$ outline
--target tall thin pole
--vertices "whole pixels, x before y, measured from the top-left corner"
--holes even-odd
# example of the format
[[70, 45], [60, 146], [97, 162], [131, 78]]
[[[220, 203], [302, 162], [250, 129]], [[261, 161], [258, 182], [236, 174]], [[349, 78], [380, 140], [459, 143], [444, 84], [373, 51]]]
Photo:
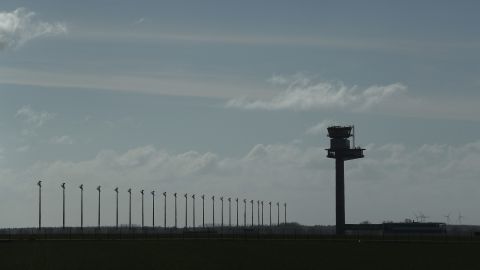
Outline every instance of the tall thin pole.
[[194, 230], [196, 226], [196, 222], [195, 207], [195, 194], [192, 194], [192, 209], [193, 207], [192, 211], [193, 209], [192, 213], [193, 211], [192, 216], [193, 228]]
[[269, 222], [270, 220], [269, 224], [270, 222], [270, 228], [272, 225], [272, 217], [271, 208], [272, 204], [270, 200], [269, 205]]
[[224, 222], [223, 216], [224, 214], [224, 207], [223, 207], [224, 205], [223, 196], [220, 197], [221, 203], [221, 227], [223, 230]]
[[205, 195], [203, 195], [201, 196], [202, 200], [202, 227], [205, 228], [205, 205], [204, 203], [205, 199]]
[[118, 208], [119, 196], [118, 198], [119, 194], [118, 195], [119, 190], [117, 186], [114, 190], [116, 193], [116, 229], [118, 229], [118, 214], [119, 206]]
[[151, 191], [152, 197], [152, 229], [156, 228], [155, 227], [155, 191]]
[[288, 204], [284, 203], [284, 222], [286, 226], [287, 222], [287, 212], [286, 214], [287, 205]]
[[215, 196], [212, 196], [212, 227], [215, 227]]
[[239, 199], [237, 198], [235, 199], [236, 203], [236, 226], [239, 227], [239, 216], [238, 201]]
[[141, 195], [141, 219], [142, 229], [144, 229], [144, 191], [143, 189], [140, 191]]
[[80, 227], [82, 231], [83, 229], [83, 184], [82, 184], [79, 186], [80, 190]]
[[280, 220], [279, 207], [279, 202], [275, 203], [277, 204], [277, 226], [281, 225], [280, 224]]
[[229, 227], [233, 226], [232, 225], [231, 222], [231, 199], [229, 196], [228, 200], [229, 204]]
[[98, 228], [100, 228], [101, 224], [101, 218], [100, 220], [101, 216], [101, 186], [99, 186], [97, 187], [98, 193]]
[[177, 193], [174, 193], [174, 210], [175, 220], [174, 227], [177, 228]]
[[165, 192], [163, 192], [164, 200], [164, 229], [166, 229], [167, 225], [166, 226], [167, 222], [167, 193]]
[[37, 186], [38, 184], [39, 190], [39, 207], [38, 224], [38, 228], [40, 231], [41, 227], [41, 209], [42, 211], [41, 204], [41, 195], [42, 181], [38, 181]]
[[246, 227], [246, 199], [243, 200], [244, 204], [244, 227]]
[[264, 226], [264, 201], [261, 201], [261, 214], [262, 212], [261, 217], [262, 215], [261, 221], [261, 225]]
[[128, 189], [129, 197], [129, 228], [130, 230], [132, 226], [131, 222], [132, 218], [131, 212], [132, 214], [131, 207], [131, 188]]
[[251, 206], [251, 226], [254, 226], [254, 207], [253, 209], [254, 205], [254, 201], [252, 200], [250, 200]]
[[62, 219], [62, 228], [65, 229], [65, 183], [63, 183], [61, 184], [62, 192], [62, 201], [63, 209], [62, 207], [63, 212]]
[[260, 226], [260, 202], [261, 201], [257, 200], [257, 226]]
[[188, 228], [188, 195], [186, 192], [184, 196], [185, 198], [185, 228]]

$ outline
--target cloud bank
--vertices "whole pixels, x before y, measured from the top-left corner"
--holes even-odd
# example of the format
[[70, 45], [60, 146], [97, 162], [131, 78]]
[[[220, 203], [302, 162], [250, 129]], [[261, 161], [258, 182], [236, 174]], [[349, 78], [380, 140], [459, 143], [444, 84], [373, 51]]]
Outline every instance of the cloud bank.
[[326, 82], [312, 82], [309, 78], [302, 76], [296, 76], [289, 78], [276, 75], [269, 80], [272, 84], [279, 85], [288, 85], [287, 89], [281, 92], [272, 98], [264, 100], [243, 98], [235, 98], [230, 100], [226, 103], [226, 107], [246, 109], [273, 110], [291, 110], [300, 111], [330, 109], [338, 108], [343, 109], [348, 108], [354, 111], [362, 111], [367, 110], [398, 94], [406, 91], [407, 87], [400, 83], [396, 83], [383, 86], [371, 86], [360, 90], [358, 86], [347, 87], [343, 82], [334, 83]]
[[13, 48], [20, 46], [33, 39], [44, 36], [49, 36], [62, 34], [67, 32], [66, 24], [57, 22], [53, 23], [50, 23], [39, 20], [37, 20], [35, 12], [29, 11], [24, 8], [19, 8], [11, 12], [0, 12], [0, 49]]
[[[135, 214], [139, 209], [140, 189], [196, 194], [219, 195], [270, 201], [289, 202], [289, 219], [308, 224], [334, 224], [334, 162], [326, 158], [324, 147], [303, 147], [293, 144], [257, 144], [242, 157], [222, 157], [214, 153], [190, 151], [175, 154], [150, 146], [137, 147], [121, 153], [107, 150], [100, 151], [94, 158], [81, 161], [70, 161], [64, 160], [39, 162], [24, 170], [16, 171], [0, 168], [0, 193], [4, 202], [0, 207], [0, 213], [3, 217], [0, 226], [31, 226], [35, 225], [36, 180], [44, 180], [45, 224], [51, 226], [61, 224], [61, 194], [59, 186], [61, 182], [67, 182], [67, 224], [78, 224], [78, 184], [85, 184], [86, 207], [86, 223], [95, 225], [96, 194], [95, 188], [98, 184], [103, 186], [102, 199], [105, 224], [114, 224], [114, 187], [121, 187], [121, 222], [126, 222], [126, 190], [130, 187], [134, 189], [133, 201]], [[366, 158], [346, 163], [346, 189], [347, 221], [354, 223], [366, 220], [381, 222], [385, 220], [401, 220], [412, 217], [413, 211], [422, 211], [434, 221], [443, 221], [443, 215], [451, 211], [460, 211], [473, 223], [480, 221], [475, 205], [480, 189], [478, 182], [480, 155], [480, 140], [459, 146], [439, 145], [425, 145], [415, 148], [409, 148], [402, 144], [367, 145]], [[12, 212], [10, 206], [16, 204], [19, 211]], [[163, 214], [160, 206], [157, 215]], [[168, 220], [173, 220], [170, 210]]]

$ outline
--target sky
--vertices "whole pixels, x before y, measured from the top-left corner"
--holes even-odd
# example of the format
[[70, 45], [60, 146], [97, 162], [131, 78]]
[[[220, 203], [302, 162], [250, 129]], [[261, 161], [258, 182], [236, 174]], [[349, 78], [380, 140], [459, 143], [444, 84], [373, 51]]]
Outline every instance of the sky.
[[[156, 221], [162, 220], [163, 191], [168, 193], [168, 224], [173, 222], [173, 192], [179, 192], [179, 211], [183, 212], [185, 201], [183, 194], [197, 194], [197, 208], [200, 204], [199, 194], [210, 196], [219, 196], [287, 203], [287, 220], [309, 225], [335, 223], [334, 161], [326, 158], [326, 127], [330, 125], [356, 125], [356, 144], [365, 148], [365, 159], [346, 162], [346, 223], [398, 221], [424, 214], [428, 221], [479, 224], [480, 162], [480, 22], [478, 1], [95, 1], [4, 1], [0, 6], [0, 227], [34, 227], [37, 223], [38, 179], [43, 181], [43, 226], [61, 226], [61, 183], [66, 182], [67, 227], [79, 225], [79, 184], [85, 184], [85, 225], [96, 225], [97, 186], [102, 185], [102, 224], [114, 224], [115, 186], [120, 188], [120, 223], [128, 223], [127, 188], [133, 188], [134, 223], [139, 223], [140, 189], [146, 189], [146, 211], [150, 213], [151, 191], [156, 190]], [[179, 214], [179, 223], [183, 225], [183, 214]], [[151, 215], [144, 219], [150, 225]], [[207, 221], [212, 213], [206, 211]]]

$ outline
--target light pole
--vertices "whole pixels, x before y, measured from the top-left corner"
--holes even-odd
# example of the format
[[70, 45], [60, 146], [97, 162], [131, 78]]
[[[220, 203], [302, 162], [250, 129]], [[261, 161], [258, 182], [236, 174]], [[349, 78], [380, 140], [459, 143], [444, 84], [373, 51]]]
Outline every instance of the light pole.
[[177, 228], [177, 193], [174, 193], [174, 210], [175, 220], [174, 227]]
[[279, 219], [280, 221], [279, 210], [279, 202], [275, 203], [277, 204], [277, 226], [281, 225], [280, 224]]
[[130, 187], [127, 191], [129, 194], [129, 228], [130, 230], [132, 226], [131, 222], [132, 218], [131, 213], [131, 189]]
[[286, 226], [287, 220], [287, 216], [286, 211], [287, 207], [287, 203], [284, 203], [284, 222]]
[[257, 200], [257, 226], [260, 226], [260, 202], [261, 201]]
[[271, 208], [272, 204], [270, 200], [269, 205], [269, 213], [270, 227], [272, 226], [272, 219]]
[[118, 204], [119, 200], [118, 198], [119, 194], [119, 190], [117, 186], [114, 190], [116, 193], [116, 228], [118, 231], [118, 212], [119, 214], [118, 209], [119, 209]]
[[193, 210], [192, 217], [193, 224], [193, 228], [194, 230], [196, 226], [196, 222], [195, 207], [195, 194], [192, 194], [192, 206]]
[[167, 193], [165, 192], [163, 192], [164, 200], [164, 229], [166, 229], [167, 225], [166, 227], [167, 221]]
[[80, 190], [80, 227], [82, 231], [83, 229], [83, 184], [82, 184], [79, 186]]
[[144, 229], [144, 191], [143, 189], [140, 191], [141, 195], [141, 219], [142, 229]]
[[224, 222], [222, 221], [224, 221], [223, 217], [224, 211], [224, 207], [223, 209], [224, 203], [223, 196], [220, 197], [221, 203], [221, 228], [223, 231]]
[[228, 200], [229, 206], [229, 227], [230, 227], [232, 226], [231, 221], [231, 199], [229, 196]]
[[250, 200], [251, 206], [251, 225], [253, 228], [254, 224], [254, 207], [253, 209], [254, 205], [254, 201], [252, 200]]
[[212, 227], [215, 227], [215, 196], [212, 196]]
[[261, 211], [262, 215], [261, 213], [262, 216], [261, 221], [261, 225], [264, 226], [264, 201], [261, 201]]
[[185, 229], [189, 228], [188, 227], [188, 194], [186, 193], [184, 194], [185, 200]]
[[41, 195], [42, 181], [38, 181], [37, 184], [39, 188], [39, 212], [38, 219], [39, 217], [38, 223], [38, 227], [40, 231], [41, 228], [41, 208], [42, 210], [41, 205]]
[[155, 227], [155, 191], [151, 191], [152, 199], [152, 229], [156, 228]]
[[100, 217], [101, 219], [101, 186], [99, 186], [97, 187], [98, 193], [98, 228], [100, 229], [101, 222]]
[[239, 215], [238, 206], [238, 201], [239, 199], [237, 198], [235, 199], [236, 203], [236, 225], [238, 229], [239, 225], [239, 217], [238, 219]]
[[246, 227], [246, 201], [247, 203], [246, 199], [243, 200], [244, 204], [244, 227]]
[[63, 212], [62, 219], [62, 228], [65, 229], [65, 183], [63, 183], [61, 184], [62, 192], [62, 201], [63, 209], [62, 207]]
[[202, 194], [201, 196], [202, 200], [202, 225], [204, 229], [205, 227], [205, 207], [204, 203], [205, 199], [205, 195]]

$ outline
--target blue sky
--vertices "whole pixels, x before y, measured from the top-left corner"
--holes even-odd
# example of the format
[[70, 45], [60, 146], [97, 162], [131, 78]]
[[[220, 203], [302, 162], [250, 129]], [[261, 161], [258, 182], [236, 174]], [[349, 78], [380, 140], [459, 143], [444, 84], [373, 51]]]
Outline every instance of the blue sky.
[[[444, 215], [458, 216], [460, 211], [469, 223], [479, 223], [480, 219], [473, 206], [480, 188], [477, 183], [480, 157], [479, 97], [480, 79], [479, 3], [474, 1], [288, 1], [23, 1], [1, 1], [0, 13], [0, 182], [3, 201], [1, 226], [33, 226], [35, 222], [35, 181], [40, 178], [45, 180], [47, 224], [56, 225], [60, 221], [59, 184], [66, 180], [70, 196], [77, 196], [76, 187], [81, 183], [91, 186], [92, 212], [94, 207], [94, 186], [101, 184], [109, 191], [115, 187], [211, 194], [290, 202], [290, 219], [307, 224], [333, 224], [334, 162], [326, 159], [324, 150], [328, 145], [324, 129], [331, 124], [355, 124], [358, 132], [357, 143], [367, 147], [367, 159], [347, 163], [347, 222], [401, 220], [421, 211], [435, 220], [444, 221]], [[70, 224], [76, 224], [78, 207], [72, 198]], [[16, 204], [22, 211], [11, 211], [9, 204]], [[94, 225], [95, 215], [86, 218]]]

